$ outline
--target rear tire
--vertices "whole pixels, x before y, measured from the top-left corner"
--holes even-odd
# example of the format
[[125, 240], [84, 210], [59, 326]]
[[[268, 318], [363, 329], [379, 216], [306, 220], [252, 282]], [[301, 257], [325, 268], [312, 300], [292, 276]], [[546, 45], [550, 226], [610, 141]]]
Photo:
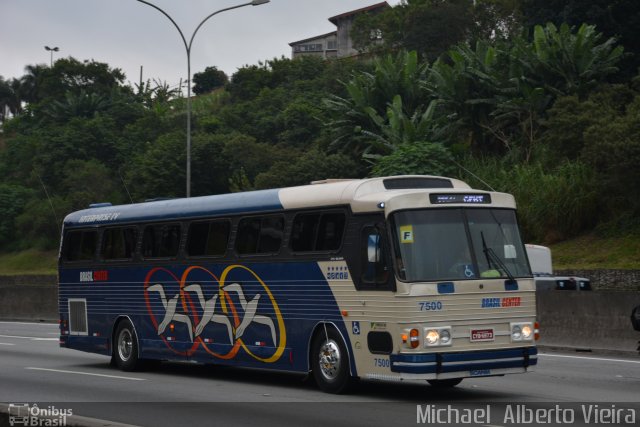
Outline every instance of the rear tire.
[[141, 366], [141, 360], [139, 359], [138, 350], [139, 348], [137, 336], [132, 325], [127, 319], [119, 323], [114, 336], [114, 340], [112, 360], [118, 368], [124, 371], [133, 371], [138, 370]]
[[311, 348], [310, 362], [314, 378], [319, 388], [323, 391], [328, 393], [339, 394], [347, 392], [353, 382], [350, 372], [349, 355], [341, 336], [334, 328], [326, 327], [326, 334], [324, 329], [320, 329], [314, 337]]
[[461, 383], [462, 379], [463, 378], [450, 378], [452, 379], [431, 380], [427, 380], [431, 387], [437, 388], [441, 389], [452, 388], [456, 386]]

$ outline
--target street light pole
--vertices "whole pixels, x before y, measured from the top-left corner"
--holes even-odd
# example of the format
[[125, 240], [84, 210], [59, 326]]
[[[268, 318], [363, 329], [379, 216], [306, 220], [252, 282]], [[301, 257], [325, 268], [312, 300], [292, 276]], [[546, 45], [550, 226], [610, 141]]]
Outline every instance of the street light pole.
[[51, 69], [52, 68], [53, 60], [53, 52], [57, 52], [60, 50], [59, 47], [55, 47], [51, 48], [49, 46], [45, 46], [44, 49], [51, 52], [50, 65]]
[[193, 33], [188, 43], [181, 29], [171, 16], [159, 7], [145, 0], [136, 0], [139, 2], [152, 7], [160, 12], [167, 17], [179, 32], [185, 48], [187, 56], [187, 67], [188, 71], [187, 80], [187, 87], [188, 91], [187, 96], [187, 150], [186, 173], [186, 196], [188, 199], [191, 195], [191, 63], [191, 49], [194, 38], [197, 32], [207, 20], [216, 15], [223, 12], [247, 6], [256, 6], [271, 2], [269, 0], [253, 0], [249, 2], [221, 9], [210, 14], [201, 21]]

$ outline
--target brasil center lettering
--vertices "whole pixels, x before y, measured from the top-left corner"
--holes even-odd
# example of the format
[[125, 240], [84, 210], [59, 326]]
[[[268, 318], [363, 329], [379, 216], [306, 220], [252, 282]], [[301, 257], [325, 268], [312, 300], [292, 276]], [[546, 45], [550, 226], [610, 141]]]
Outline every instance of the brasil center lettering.
[[503, 298], [483, 298], [481, 304], [481, 308], [498, 308], [517, 307], [521, 307], [521, 297], [507, 297]]

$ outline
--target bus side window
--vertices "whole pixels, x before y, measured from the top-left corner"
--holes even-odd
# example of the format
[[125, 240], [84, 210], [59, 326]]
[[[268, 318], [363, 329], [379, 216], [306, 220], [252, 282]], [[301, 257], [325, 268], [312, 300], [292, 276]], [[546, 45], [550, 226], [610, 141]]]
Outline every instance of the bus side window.
[[282, 242], [284, 226], [284, 218], [281, 216], [270, 216], [262, 219], [258, 249], [258, 253], [278, 253]]
[[362, 251], [361, 257], [362, 261], [361, 282], [368, 288], [372, 287], [379, 288], [384, 288], [389, 282], [389, 269], [385, 245], [383, 242], [383, 236], [377, 227], [370, 226], [363, 228], [361, 245]]
[[108, 228], [104, 230], [102, 242], [102, 258], [106, 260], [131, 260], [135, 251], [135, 246], [137, 239], [137, 230], [134, 228]]
[[176, 224], [158, 224], [147, 226], [144, 230], [142, 248], [142, 253], [145, 258], [168, 258], [177, 256], [180, 244], [180, 225]]
[[270, 215], [272, 216], [244, 218], [239, 222], [235, 245], [238, 254], [244, 255], [274, 253], [278, 253], [281, 245], [284, 227], [284, 217], [281, 215]]
[[315, 250], [315, 241], [320, 218], [320, 214], [315, 213], [311, 214], [301, 214], [296, 216], [293, 222], [291, 237], [291, 249], [295, 252], [309, 252]]
[[230, 224], [228, 220], [218, 220], [214, 221], [198, 222], [191, 223], [188, 230], [187, 245], [187, 252], [189, 256], [222, 256], [225, 254], [230, 232]]
[[244, 218], [239, 222], [235, 245], [237, 252], [242, 255], [257, 253], [257, 248], [260, 231], [260, 218]]
[[96, 254], [97, 236], [97, 232], [92, 230], [84, 230], [82, 231], [71, 231], [66, 234], [65, 241], [65, 248], [64, 252], [66, 261], [86, 261], [93, 260]]
[[316, 246], [316, 250], [325, 251], [333, 251], [337, 250], [341, 247], [345, 226], [346, 218], [344, 213], [329, 213], [323, 214], [320, 225]]
[[327, 213], [306, 213], [297, 215], [293, 222], [291, 237], [291, 249], [295, 252], [307, 252], [336, 251], [341, 248], [346, 220], [346, 215], [342, 212], [329, 212]]

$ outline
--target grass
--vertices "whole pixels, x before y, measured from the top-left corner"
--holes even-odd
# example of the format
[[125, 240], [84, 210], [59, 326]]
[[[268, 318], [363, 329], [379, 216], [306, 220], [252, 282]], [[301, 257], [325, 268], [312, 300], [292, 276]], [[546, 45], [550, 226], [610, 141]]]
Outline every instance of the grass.
[[640, 269], [640, 236], [631, 234], [626, 236], [616, 237], [600, 237], [594, 234], [589, 234], [549, 246], [552, 252], [554, 270], [571, 269]]
[[13, 253], [6, 253], [0, 254], [0, 275], [48, 275], [57, 273], [57, 251], [42, 251], [31, 249], [25, 251]]

